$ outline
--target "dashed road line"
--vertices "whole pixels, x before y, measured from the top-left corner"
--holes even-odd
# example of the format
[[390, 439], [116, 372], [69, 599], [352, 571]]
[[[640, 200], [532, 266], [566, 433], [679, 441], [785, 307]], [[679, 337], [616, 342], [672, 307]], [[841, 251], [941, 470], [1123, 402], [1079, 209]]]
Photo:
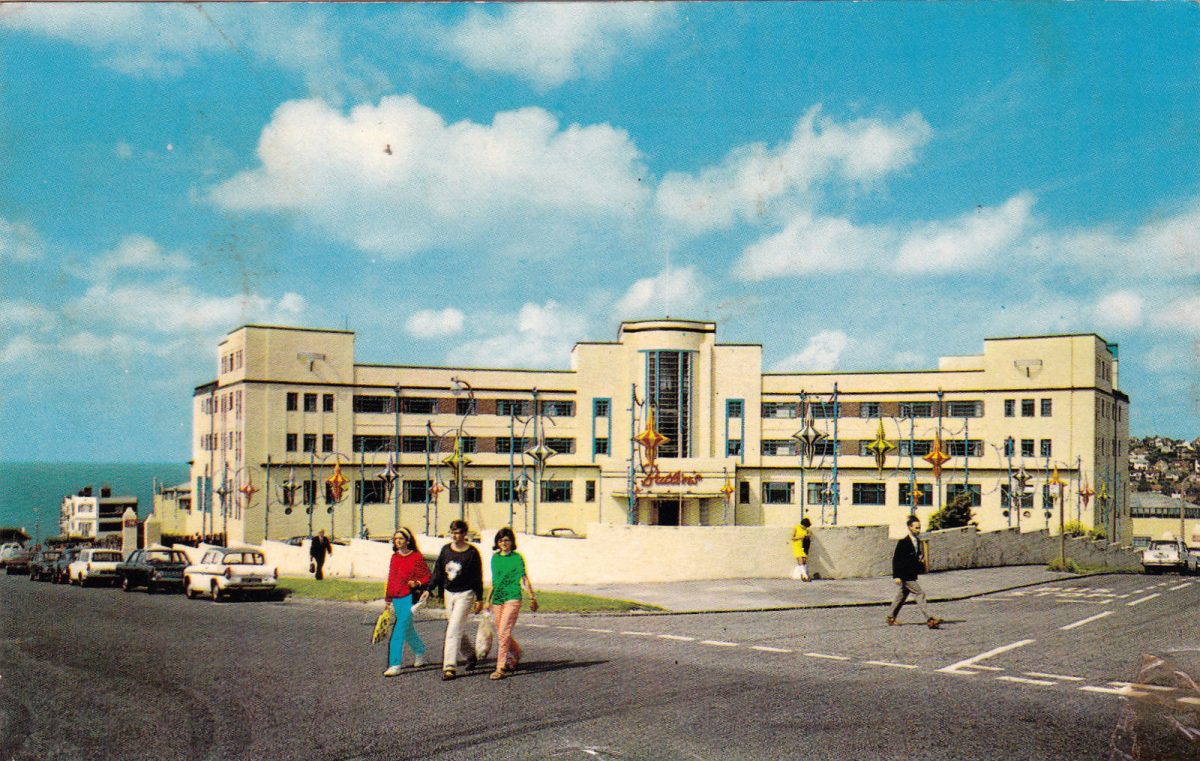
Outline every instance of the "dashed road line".
[[870, 660], [862, 661], [863, 665], [908, 669], [918, 669], [919, 667], [915, 665], [883, 661]]
[[1107, 616], [1112, 615], [1113, 611], [1106, 611], [1096, 615], [1083, 619], [1061, 627], [1060, 630], [1067, 631], [1079, 627]]
[[1183, 703], [1191, 705], [1200, 705], [1200, 698], [1192, 697], [1181, 697], [1177, 698], [1177, 702]]
[[795, 651], [785, 648], [779, 648], [767, 646], [750, 646], [750, 649], [766, 652], [779, 653], [791, 653]]
[[803, 655], [810, 657], [840, 661], [847, 661], [851, 660], [849, 657], [836, 655], [811, 652], [807, 652]]
[[565, 625], [557, 625], [553, 627], [561, 630], [573, 630], [580, 631], [584, 630], [584, 627]]
[[658, 637], [664, 639], [676, 641], [694, 641], [697, 639], [694, 637], [680, 635], [666, 634], [659, 634]]
[[1151, 691], [1168, 692], [1175, 691], [1176, 688], [1168, 686], [1144, 684], [1142, 683], [1132, 683], [1120, 681], [1111, 681], [1107, 683], [1112, 686], [1127, 689], [1147, 690]]
[[533, 623], [524, 623], [524, 622], [520, 624], [522, 627], [531, 628], [551, 628], [550, 625]]
[[738, 643], [724, 641], [708, 640], [701, 640], [698, 644], [711, 646], [726, 647], [740, 647]]
[[1125, 697], [1144, 697], [1149, 694], [1123, 689], [1101, 687], [1088, 685], [1080, 687], [1077, 690], [1092, 693], [1108, 694]]
[[1191, 586], [1192, 582], [1188, 581], [1190, 582], [1185, 582], [1172, 587], [1170, 587], [1168, 591], [1175, 591]]
[[976, 665], [978, 662], [1017, 648], [1025, 646], [1036, 641], [1032, 639], [1026, 639], [995, 648], [986, 652], [958, 662], [937, 670], [944, 673], [972, 673], [969, 671], [963, 671], [963, 669], [974, 668], [985, 668]]
[[1144, 597], [1125, 604], [1130, 607], [1135, 606], [1152, 599], [1159, 597], [1162, 593], [1154, 593]]
[[1048, 680], [1011, 676], [999, 676], [995, 679], [1002, 681], [1040, 686], [1054, 686], [1056, 682]]
[[614, 633], [614, 631], [610, 629], [596, 628], [587, 628], [586, 631], [594, 633]]
[[653, 632], [633, 631], [623, 631], [619, 634], [630, 636], [647, 636], [652, 637], [657, 635]]
[[1083, 677], [1036, 672], [1023, 672], [1026, 676], [1038, 678], [1049, 679], [1064, 681], [1084, 681]]

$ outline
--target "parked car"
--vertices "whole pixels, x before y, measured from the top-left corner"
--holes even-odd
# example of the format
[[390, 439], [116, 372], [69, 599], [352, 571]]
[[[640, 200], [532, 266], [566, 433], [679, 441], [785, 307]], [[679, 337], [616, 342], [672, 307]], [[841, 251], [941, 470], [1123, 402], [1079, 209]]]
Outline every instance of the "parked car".
[[253, 594], [265, 597], [274, 591], [278, 577], [278, 571], [275, 566], [267, 564], [264, 555], [259, 551], [247, 548], [214, 548], [205, 552], [199, 563], [187, 566], [184, 572], [184, 593], [189, 599], [207, 594], [215, 602], [221, 601], [224, 597], [235, 594], [244, 596]]
[[61, 555], [54, 563], [50, 580], [55, 583], [62, 584], [68, 583], [69, 579], [69, 565], [76, 560], [83, 548], [79, 547], [68, 547], [62, 551]]
[[58, 549], [43, 549], [34, 554], [30, 562], [29, 569], [29, 576], [31, 581], [44, 581], [53, 580], [55, 562], [62, 556], [63, 552]]
[[29, 573], [29, 564], [33, 554], [31, 549], [23, 548], [9, 555], [5, 565], [6, 575], [25, 574]]
[[122, 554], [118, 550], [89, 548], [81, 550], [79, 556], [68, 565], [68, 583], [77, 584], [81, 587], [93, 583], [115, 584], [118, 578], [116, 568], [123, 560]]
[[22, 549], [22, 545], [15, 542], [11, 542], [0, 545], [0, 567], [5, 567], [10, 557]]
[[1197, 558], [1191, 554], [1183, 541], [1178, 539], [1152, 541], [1147, 549], [1142, 552], [1142, 563], [1144, 570], [1148, 573], [1160, 573], [1168, 570], [1172, 570], [1187, 574], [1195, 574], [1197, 570]]
[[151, 548], [134, 550], [127, 559], [115, 567], [121, 588], [128, 592], [140, 587], [145, 587], [148, 593], [158, 590], [182, 591], [183, 586], [184, 570], [189, 565], [187, 557], [182, 551], [163, 548]]

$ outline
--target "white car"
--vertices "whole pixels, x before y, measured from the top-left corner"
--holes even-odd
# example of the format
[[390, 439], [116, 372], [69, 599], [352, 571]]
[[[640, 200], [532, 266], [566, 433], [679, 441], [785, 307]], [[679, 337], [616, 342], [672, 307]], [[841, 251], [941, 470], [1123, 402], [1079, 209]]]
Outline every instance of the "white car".
[[120, 551], [108, 549], [93, 549], [82, 549], [77, 559], [68, 565], [67, 571], [69, 584], [76, 584], [82, 587], [92, 583], [116, 584], [118, 577], [116, 568], [124, 559]]
[[1197, 558], [1189, 552], [1187, 547], [1183, 541], [1176, 539], [1169, 540], [1154, 540], [1142, 554], [1142, 564], [1146, 573], [1160, 573], [1167, 570], [1174, 570], [1184, 574], [1195, 574], [1197, 570]]
[[11, 542], [0, 545], [0, 567], [4, 567], [10, 557], [14, 555], [22, 549], [22, 547], [19, 543]]
[[224, 597], [236, 594], [246, 595], [253, 594], [265, 597], [275, 590], [279, 572], [275, 566], [267, 564], [262, 552], [248, 548], [215, 548], [206, 551], [199, 562], [186, 567], [184, 571], [184, 593], [189, 599], [207, 595], [216, 603]]

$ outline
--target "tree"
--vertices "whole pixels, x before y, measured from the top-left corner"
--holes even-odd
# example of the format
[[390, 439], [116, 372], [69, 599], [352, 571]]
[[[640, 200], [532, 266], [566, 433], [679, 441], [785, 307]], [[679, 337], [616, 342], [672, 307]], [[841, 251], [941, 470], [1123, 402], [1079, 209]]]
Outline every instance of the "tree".
[[967, 493], [961, 493], [928, 518], [928, 530], [934, 530], [963, 527], [973, 524], [971, 508], [971, 496]]

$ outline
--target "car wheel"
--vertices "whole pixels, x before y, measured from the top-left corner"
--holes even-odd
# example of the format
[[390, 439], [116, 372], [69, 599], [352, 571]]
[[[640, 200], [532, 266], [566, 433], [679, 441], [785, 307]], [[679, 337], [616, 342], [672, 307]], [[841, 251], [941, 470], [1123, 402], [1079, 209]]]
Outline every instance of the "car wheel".
[[195, 599], [197, 595], [195, 593], [192, 586], [190, 576], [189, 578], [185, 578], [184, 582], [183, 591], [186, 599]]
[[210, 592], [211, 599], [213, 602], [218, 603], [222, 601], [221, 591], [216, 581], [212, 581]]
[[122, 577], [120, 584], [122, 590], [126, 592], [133, 592], [133, 587], [128, 576], [124, 576], [126, 577]]

